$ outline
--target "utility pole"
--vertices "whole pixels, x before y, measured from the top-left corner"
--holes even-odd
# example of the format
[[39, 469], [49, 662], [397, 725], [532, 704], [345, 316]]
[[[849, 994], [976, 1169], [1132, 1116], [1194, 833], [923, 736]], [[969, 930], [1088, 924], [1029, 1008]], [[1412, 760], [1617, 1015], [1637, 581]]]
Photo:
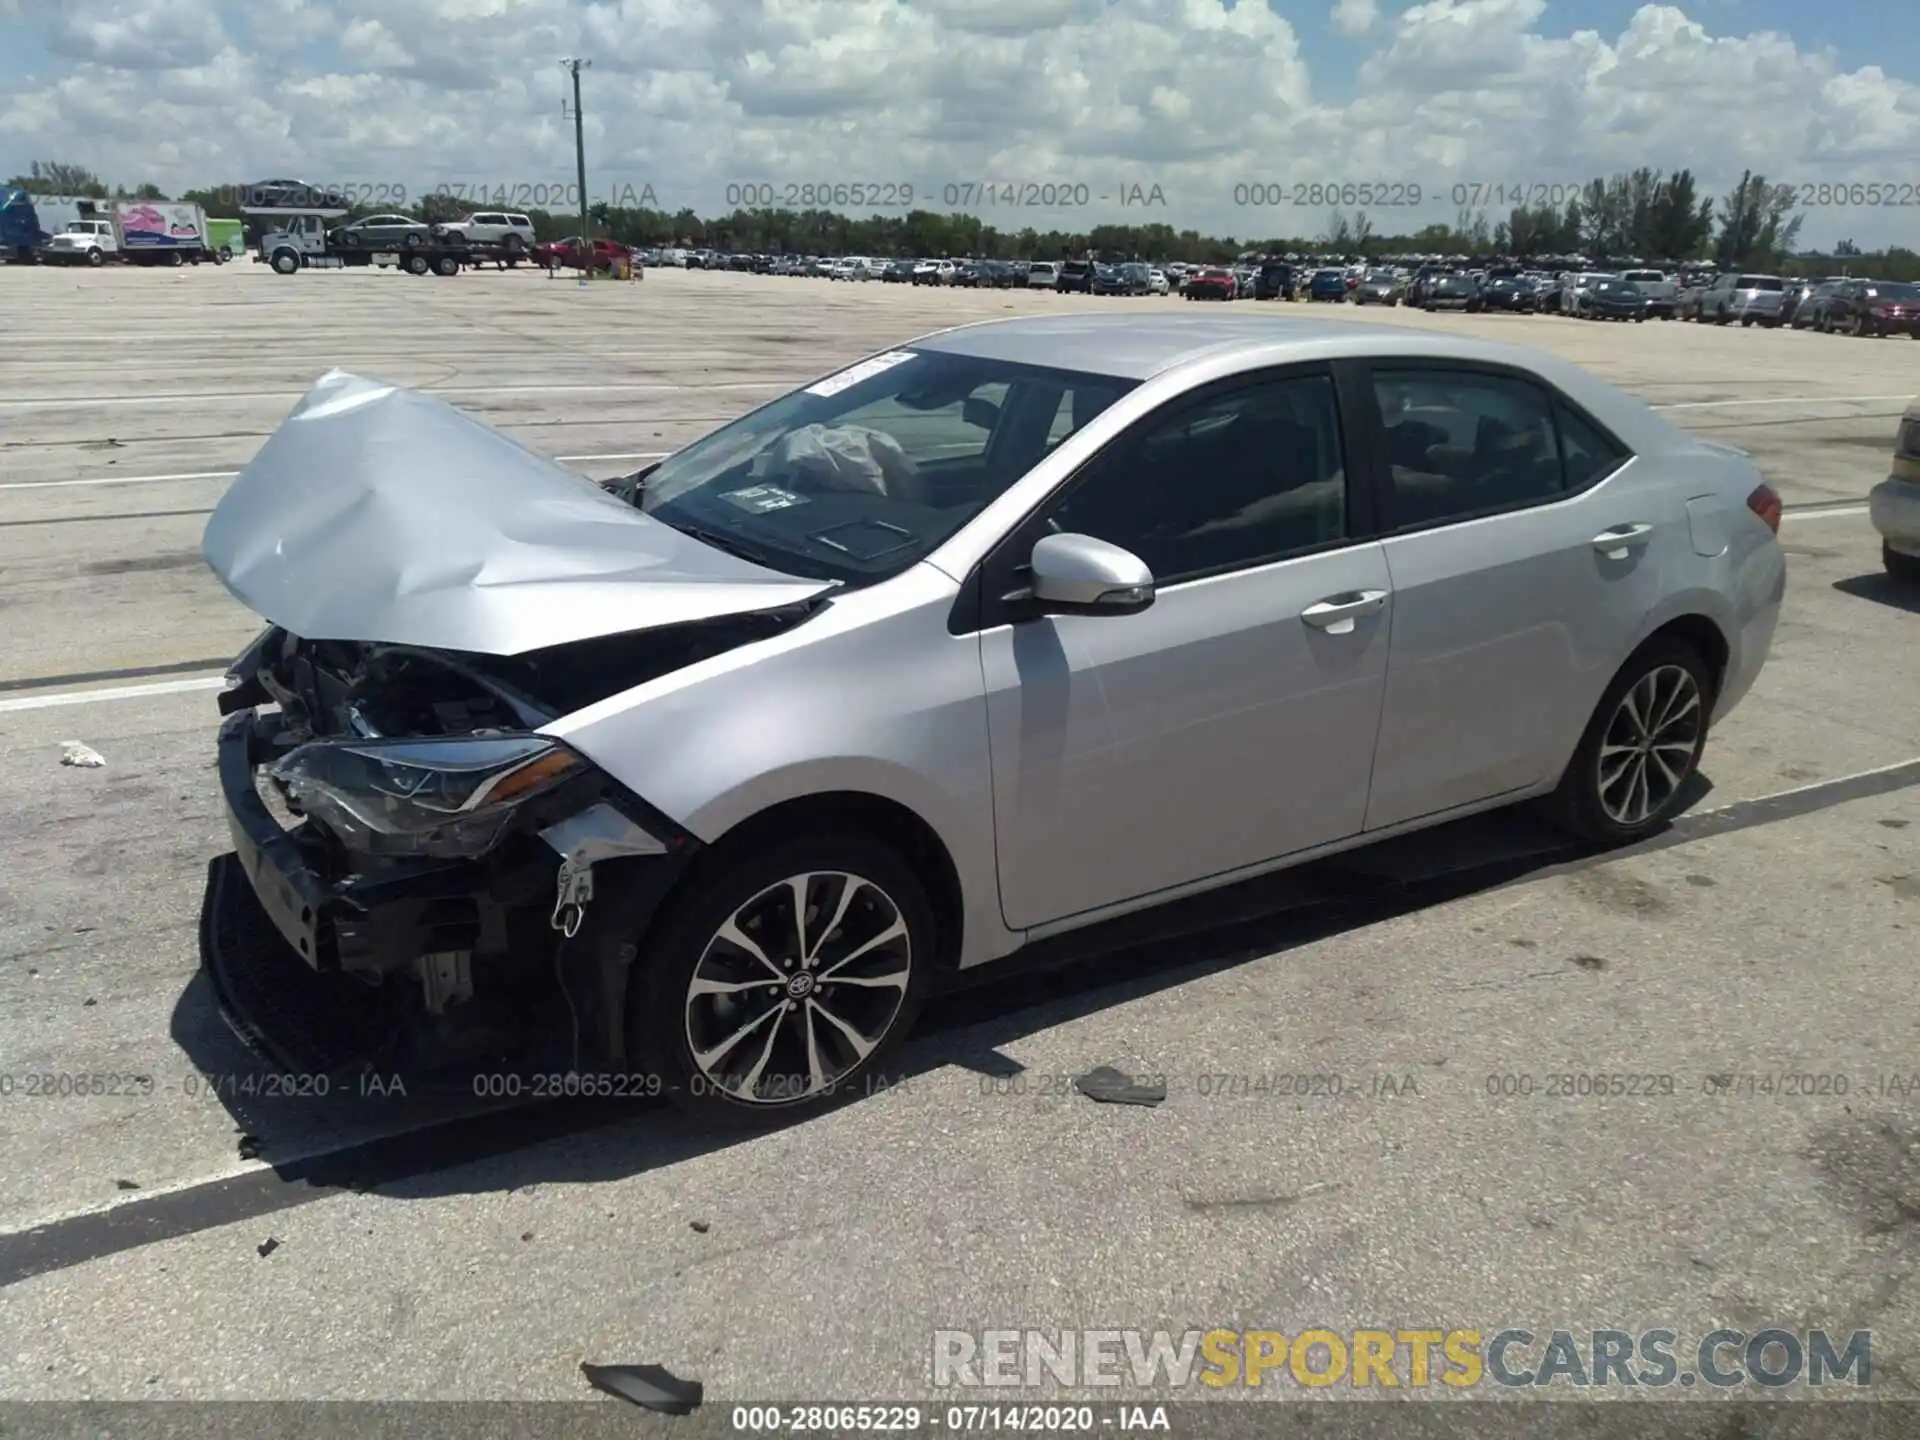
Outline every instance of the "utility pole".
[[583, 68], [590, 68], [591, 60], [571, 57], [561, 61], [562, 66], [571, 72], [573, 94], [572, 117], [574, 121], [576, 140], [577, 177], [580, 211], [582, 253], [580, 260], [582, 265], [580, 282], [584, 287], [589, 281], [589, 265], [593, 257], [589, 221], [589, 205], [586, 178], [580, 73]]

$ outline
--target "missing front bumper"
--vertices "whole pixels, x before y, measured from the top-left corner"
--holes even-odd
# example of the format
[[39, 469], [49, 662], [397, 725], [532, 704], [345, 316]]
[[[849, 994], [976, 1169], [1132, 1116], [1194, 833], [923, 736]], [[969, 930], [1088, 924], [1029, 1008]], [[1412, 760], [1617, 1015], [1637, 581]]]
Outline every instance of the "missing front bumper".
[[[218, 763], [234, 851], [212, 865], [202, 915], [202, 959], [229, 1023], [261, 1056], [290, 1071], [320, 1073], [375, 1067], [419, 1072], [539, 1044], [562, 1018], [577, 1012], [583, 1022], [581, 1064], [624, 1057], [627, 979], [653, 914], [699, 846], [604, 776], [591, 776], [527, 804], [524, 825], [495, 853], [474, 861], [373, 861], [281, 825], [256, 787], [257, 768], [282, 750], [275, 719], [244, 708], [222, 722]], [[600, 878], [585, 928], [562, 945], [553, 925], [561, 843], [574, 862], [597, 866]]]

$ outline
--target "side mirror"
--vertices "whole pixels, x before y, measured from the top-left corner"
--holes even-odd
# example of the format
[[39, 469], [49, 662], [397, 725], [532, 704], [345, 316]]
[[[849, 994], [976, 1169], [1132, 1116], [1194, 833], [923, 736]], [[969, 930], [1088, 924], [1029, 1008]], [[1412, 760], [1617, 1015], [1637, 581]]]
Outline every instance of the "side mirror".
[[963, 422], [969, 426], [989, 431], [993, 430], [997, 423], [1001, 413], [1001, 407], [996, 403], [976, 397], [969, 397], [963, 403], [962, 416]]
[[1087, 535], [1063, 533], [1046, 535], [1035, 544], [1030, 561], [1030, 600], [1045, 614], [1130, 615], [1147, 609], [1155, 598], [1155, 580], [1148, 566], [1129, 551]]

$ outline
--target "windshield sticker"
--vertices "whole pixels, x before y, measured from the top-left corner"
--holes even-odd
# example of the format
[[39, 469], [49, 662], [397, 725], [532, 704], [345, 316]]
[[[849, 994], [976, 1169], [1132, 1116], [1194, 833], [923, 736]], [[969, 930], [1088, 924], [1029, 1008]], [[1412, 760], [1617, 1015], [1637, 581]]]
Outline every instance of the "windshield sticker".
[[807, 497], [770, 485], [756, 485], [744, 489], [724, 493], [721, 497], [747, 513], [762, 514], [794, 507], [808, 503]]
[[807, 387], [805, 393], [822, 397], [830, 397], [916, 357], [914, 352], [897, 351], [880, 354]]

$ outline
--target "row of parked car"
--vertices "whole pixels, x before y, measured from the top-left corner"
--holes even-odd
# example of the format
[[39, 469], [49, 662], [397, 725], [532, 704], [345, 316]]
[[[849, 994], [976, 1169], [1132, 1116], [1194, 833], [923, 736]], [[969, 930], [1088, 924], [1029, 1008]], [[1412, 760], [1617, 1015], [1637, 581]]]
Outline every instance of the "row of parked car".
[[642, 254], [645, 263], [846, 280], [980, 288], [1043, 288], [1071, 293], [1182, 296], [1189, 300], [1275, 299], [1413, 307], [1433, 311], [1545, 313], [1633, 323], [1651, 319], [1802, 328], [1842, 334], [1920, 336], [1920, 288], [1911, 284], [1840, 276], [1814, 280], [1755, 273], [1628, 268], [1617, 271], [1528, 269], [1520, 266], [1312, 264], [1275, 258], [1227, 266], [1099, 262], [787, 256], [661, 250]]
[[1276, 293], [1290, 299], [1300, 289], [1308, 300], [1479, 312], [1552, 313], [1587, 319], [1640, 322], [1652, 319], [1797, 328], [1863, 336], [1920, 335], [1920, 285], [1844, 276], [1813, 280], [1743, 272], [1672, 274], [1655, 270], [1541, 272], [1501, 266], [1487, 269], [1322, 267], [1301, 278], [1293, 267], [1268, 265], [1255, 270], [1210, 269], [1187, 279], [1181, 289], [1191, 298], [1227, 299]]

